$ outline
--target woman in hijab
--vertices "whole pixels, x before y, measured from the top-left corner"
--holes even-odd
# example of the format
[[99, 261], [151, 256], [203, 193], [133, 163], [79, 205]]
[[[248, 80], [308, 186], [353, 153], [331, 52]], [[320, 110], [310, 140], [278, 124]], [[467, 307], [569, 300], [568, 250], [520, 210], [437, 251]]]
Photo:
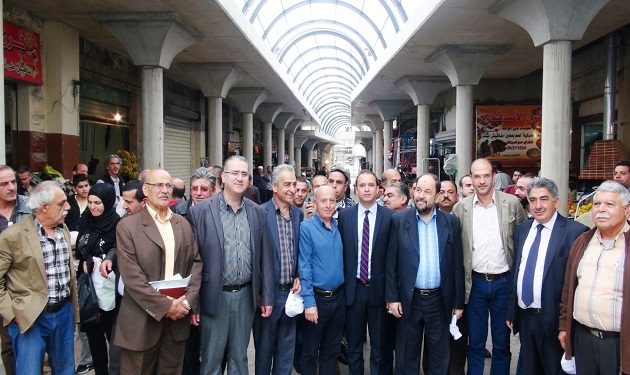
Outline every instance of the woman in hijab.
[[79, 260], [78, 276], [86, 271], [92, 275], [99, 299], [100, 317], [98, 323], [81, 324], [81, 328], [87, 335], [96, 375], [108, 375], [108, 359], [107, 342], [110, 341], [115, 312], [114, 298], [115, 294], [113, 272], [106, 278], [102, 277], [98, 271], [98, 266], [109, 250], [116, 246], [116, 226], [120, 218], [115, 209], [115, 203], [116, 199], [114, 187], [108, 184], [101, 183], [93, 186], [90, 190], [88, 196], [88, 211], [81, 217], [77, 242], [77, 256]]

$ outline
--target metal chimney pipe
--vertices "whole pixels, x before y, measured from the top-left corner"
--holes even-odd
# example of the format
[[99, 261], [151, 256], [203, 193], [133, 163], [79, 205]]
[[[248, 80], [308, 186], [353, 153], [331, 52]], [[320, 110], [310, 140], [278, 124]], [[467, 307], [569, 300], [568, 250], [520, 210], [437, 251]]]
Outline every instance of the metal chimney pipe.
[[615, 140], [615, 126], [614, 122], [615, 108], [616, 74], [616, 63], [617, 41], [615, 32], [611, 32], [606, 38], [607, 55], [604, 100], [603, 125], [603, 140]]

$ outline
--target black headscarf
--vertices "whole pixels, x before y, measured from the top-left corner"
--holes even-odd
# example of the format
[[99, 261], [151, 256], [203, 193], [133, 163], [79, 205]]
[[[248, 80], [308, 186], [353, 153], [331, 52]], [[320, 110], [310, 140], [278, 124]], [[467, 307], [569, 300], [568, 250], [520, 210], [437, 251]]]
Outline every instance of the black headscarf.
[[[116, 236], [116, 226], [120, 218], [115, 209], [116, 199], [114, 187], [108, 184], [101, 183], [92, 186], [88, 194], [88, 201], [91, 196], [96, 196], [102, 201], [104, 208], [103, 213], [95, 218], [88, 208], [80, 220], [77, 247], [83, 259], [87, 260], [92, 258], [88, 255], [95, 256], [101, 256], [101, 254], [107, 252], [111, 247], [115, 246]], [[82, 237], [87, 234], [87, 243], [82, 241]]]

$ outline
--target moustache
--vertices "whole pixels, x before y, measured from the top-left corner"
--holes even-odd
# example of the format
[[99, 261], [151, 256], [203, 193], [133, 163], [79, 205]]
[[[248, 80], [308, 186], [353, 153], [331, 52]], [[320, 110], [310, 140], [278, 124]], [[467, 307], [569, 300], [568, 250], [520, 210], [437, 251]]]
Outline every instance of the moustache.
[[450, 198], [446, 197], [442, 199], [442, 202], [448, 202], [446, 201], [451, 202], [453, 201], [450, 199]]
[[163, 194], [159, 194], [158, 198], [165, 198], [169, 199], [169, 194], [161, 193]]
[[596, 218], [596, 219], [603, 218], [607, 219], [611, 219], [610, 215], [607, 213], [597, 213]]

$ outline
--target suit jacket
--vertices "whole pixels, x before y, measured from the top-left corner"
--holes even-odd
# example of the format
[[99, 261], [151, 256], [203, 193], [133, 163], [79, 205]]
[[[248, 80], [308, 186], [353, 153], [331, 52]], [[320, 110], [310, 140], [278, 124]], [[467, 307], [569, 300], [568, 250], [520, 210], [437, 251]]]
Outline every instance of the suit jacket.
[[[47, 278], [44, 261], [38, 234], [37, 234], [33, 216], [29, 217], [7, 228], [0, 236], [0, 314], [3, 319], [3, 325], [6, 326], [15, 318], [22, 334], [29, 329], [40, 315], [48, 302], [48, 295]], [[70, 254], [68, 265], [70, 269], [70, 281], [71, 301], [73, 305], [75, 324], [79, 321], [76, 278], [69, 231], [64, 224], [63, 231]]]
[[[98, 184], [98, 181], [109, 184], [113, 186], [115, 185], [113, 180], [111, 176], [107, 172], [102, 176], [101, 176], [97, 182]], [[122, 189], [124, 185], [125, 182], [122, 176], [118, 176], [119, 181], [118, 186], [119, 184], [119, 190], [122, 195]]]
[[[192, 227], [202, 259], [203, 267], [200, 294], [200, 312], [207, 315], [214, 316], [219, 312], [223, 284], [224, 234], [220, 214], [219, 200], [220, 194], [215, 195], [195, 205], [188, 211], [187, 218]], [[263, 209], [248, 199], [243, 197], [249, 225], [251, 231], [250, 240], [250, 246], [252, 258], [252, 309], [256, 308], [259, 296], [262, 305], [274, 306], [274, 287], [272, 245], [268, 233], [266, 216]]]
[[[158, 229], [146, 206], [140, 213], [122, 218], [117, 227], [117, 257], [120, 274], [125, 283], [125, 288], [120, 307], [113, 343], [125, 349], [136, 351], [143, 351], [155, 346], [162, 335], [162, 323], [167, 319], [165, 316], [172, 304], [171, 300], [154, 289], [148, 282], [162, 280], [165, 276], [164, 242]], [[197, 304], [201, 275], [201, 261], [190, 225], [182, 216], [175, 214], [171, 220], [175, 243], [174, 275], [178, 273], [184, 278], [192, 276], [185, 291], [186, 299], [193, 306]], [[173, 339], [178, 342], [186, 340], [189, 336], [190, 322], [188, 316], [171, 322]]]
[[[541, 312], [540, 317], [542, 326], [546, 333], [553, 337], [558, 330], [559, 306], [564, 282], [567, 259], [572, 245], [579, 236], [589, 229], [585, 226], [558, 214], [552, 230], [545, 258], [541, 296]], [[507, 320], [513, 323], [515, 333], [519, 333], [520, 310], [518, 304], [517, 286], [519, 269], [526, 267], [521, 262], [524, 245], [534, 220], [528, 219], [517, 227], [514, 237], [515, 249], [513, 271], [514, 271], [513, 290], [508, 307]]]
[[[273, 275], [274, 286], [280, 284], [281, 272], [281, 256], [280, 241], [276, 216], [276, 209], [271, 199], [260, 206], [264, 210], [267, 227], [273, 246]], [[293, 246], [293, 260], [294, 270], [291, 276], [293, 278], [297, 278], [299, 273], [298, 267], [299, 247], [299, 242], [300, 224], [303, 219], [304, 215], [300, 209], [290, 204], [290, 211], [292, 224]]]
[[[386, 302], [401, 302], [403, 311], [409, 312], [420, 259], [419, 238], [417, 219], [415, 208], [410, 208], [392, 215], [392, 225], [387, 260], [386, 283]], [[453, 309], [464, 309], [464, 271], [462, 263], [462, 245], [461, 241], [459, 219], [453, 215], [436, 210], [436, 223], [438, 239], [440, 275], [440, 285], [443, 296], [445, 314], [450, 318]], [[405, 313], [402, 318], [410, 317], [410, 313]]]
[[[385, 290], [385, 272], [393, 211], [382, 206], [377, 206], [376, 219], [373, 230], [370, 285], [369, 292], [370, 303], [373, 305], [384, 304], [385, 302], [384, 294]], [[349, 306], [353, 304], [355, 295], [357, 267], [360, 252], [360, 248], [358, 244], [358, 210], [359, 204], [339, 211], [338, 226], [341, 235], [343, 247], [344, 269], [344, 284], [346, 303]]]
[[[495, 190], [496, 198], [496, 205], [501, 208], [498, 211], [498, 217], [500, 230], [503, 246], [507, 255], [507, 262], [510, 267], [513, 265], [514, 243], [513, 235], [517, 225], [518, 225], [528, 218], [519, 200], [514, 196]], [[474, 195], [471, 195], [458, 202], [453, 208], [452, 213], [460, 219], [461, 225], [461, 236], [463, 249], [465, 276], [465, 284], [466, 288], [465, 301], [467, 304], [472, 284], [472, 259], [473, 237], [473, 203]]]

